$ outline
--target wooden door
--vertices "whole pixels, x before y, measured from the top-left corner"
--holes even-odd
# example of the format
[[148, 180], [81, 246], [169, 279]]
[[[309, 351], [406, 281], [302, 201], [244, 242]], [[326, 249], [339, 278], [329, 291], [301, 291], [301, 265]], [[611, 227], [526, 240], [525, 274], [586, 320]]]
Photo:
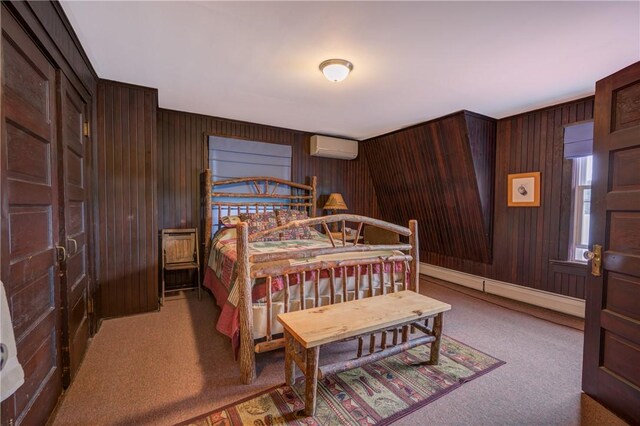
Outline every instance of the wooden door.
[[89, 177], [86, 166], [86, 156], [90, 153], [88, 139], [84, 133], [84, 127], [87, 120], [87, 104], [62, 72], [58, 72], [59, 89], [58, 94], [60, 165], [59, 179], [60, 185], [60, 199], [63, 201], [60, 220], [60, 241], [66, 242], [67, 260], [62, 266], [61, 301], [64, 308], [63, 323], [63, 351], [64, 369], [63, 380], [66, 387], [74, 377], [85, 352], [90, 334], [90, 323], [88, 313], [90, 292], [89, 265], [90, 260], [88, 240], [88, 196], [87, 185]]
[[594, 167], [591, 218], [591, 243], [602, 245], [602, 274], [598, 276], [590, 275], [587, 285], [587, 298], [583, 376], [583, 390], [603, 403], [615, 412], [633, 423], [640, 423], [640, 61], [598, 82], [596, 86], [595, 108]]
[[7, 295], [17, 345], [18, 359], [24, 369], [25, 382], [12, 396], [2, 402], [2, 424], [44, 424], [52, 411], [62, 391], [60, 336], [61, 325], [59, 295], [60, 281], [57, 257], [61, 251], [56, 249], [58, 238], [58, 210], [55, 70], [10, 14], [2, 9], [2, 84], [0, 169], [1, 183], [1, 216], [0, 271]]

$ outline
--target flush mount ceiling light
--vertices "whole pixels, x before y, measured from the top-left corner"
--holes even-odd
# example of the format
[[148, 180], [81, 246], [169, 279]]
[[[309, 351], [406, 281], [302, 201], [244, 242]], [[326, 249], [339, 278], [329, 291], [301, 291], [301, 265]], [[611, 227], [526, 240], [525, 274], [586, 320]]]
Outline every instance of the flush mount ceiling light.
[[339, 82], [345, 79], [353, 69], [353, 64], [347, 60], [341, 59], [330, 59], [324, 61], [319, 65], [319, 69], [323, 72], [324, 76], [330, 81], [335, 82]]

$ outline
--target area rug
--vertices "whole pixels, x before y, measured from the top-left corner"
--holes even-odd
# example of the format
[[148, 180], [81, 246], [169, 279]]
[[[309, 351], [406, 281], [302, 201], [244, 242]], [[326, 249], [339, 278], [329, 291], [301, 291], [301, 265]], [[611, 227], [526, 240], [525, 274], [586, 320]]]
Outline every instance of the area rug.
[[181, 423], [181, 425], [210, 426], [222, 426], [253, 425], [258, 426], [281, 425], [387, 425], [443, 396], [470, 381], [504, 364], [504, 362], [453, 339], [443, 335], [439, 365], [433, 366], [427, 364], [429, 357], [429, 345], [419, 346], [406, 352], [357, 368], [329, 376], [319, 382], [315, 417], [305, 417], [301, 411], [304, 407], [304, 378], [299, 376], [292, 388], [283, 384], [193, 419]]

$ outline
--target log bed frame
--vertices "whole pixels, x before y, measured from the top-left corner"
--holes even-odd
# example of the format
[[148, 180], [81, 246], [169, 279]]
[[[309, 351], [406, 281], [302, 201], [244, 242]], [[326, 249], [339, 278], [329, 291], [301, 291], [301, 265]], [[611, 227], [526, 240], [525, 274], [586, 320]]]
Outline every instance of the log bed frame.
[[[249, 235], [247, 222], [237, 225], [237, 284], [239, 288], [240, 366], [241, 380], [248, 385], [256, 379], [255, 354], [284, 347], [284, 338], [272, 333], [272, 283], [275, 278], [284, 276], [284, 312], [290, 311], [290, 275], [297, 274], [300, 297], [300, 310], [319, 306], [320, 271], [328, 270], [330, 290], [329, 303], [336, 304], [336, 270], [340, 270], [342, 278], [347, 276], [347, 268], [354, 268], [355, 290], [353, 294], [355, 299], [359, 299], [363, 268], [370, 284], [363, 297], [372, 297], [377, 293], [386, 294], [384, 265], [390, 264], [390, 280], [396, 284], [395, 263], [402, 262], [401, 290], [419, 291], [419, 264], [418, 229], [416, 220], [410, 220], [408, 228], [364, 216], [345, 214], [315, 217], [316, 203], [316, 177], [311, 177], [311, 186], [271, 177], [250, 177], [213, 181], [211, 170], [207, 169], [204, 173], [204, 199], [205, 219], [204, 223], [205, 265], [208, 261], [213, 227], [219, 230], [220, 224], [213, 224], [213, 210], [217, 209], [218, 217], [238, 212], [264, 212], [274, 209], [291, 209], [308, 211], [309, 219], [294, 221], [282, 226]], [[249, 244], [263, 237], [302, 226], [321, 227], [329, 238], [332, 247], [305, 249], [268, 253], [249, 253]], [[256, 343], [253, 336], [253, 312], [251, 296], [254, 279], [264, 279], [266, 283], [266, 336]], [[364, 245], [357, 243], [365, 225], [373, 226], [408, 238], [408, 243]], [[344, 260], [318, 260], [295, 265], [289, 265], [281, 261], [291, 259], [300, 259], [332, 254], [392, 250], [403, 252], [382, 256]], [[348, 243], [344, 223], [357, 224], [356, 240]], [[246, 193], [229, 193], [221, 187], [246, 183], [248, 189]], [[329, 230], [329, 224], [342, 223], [342, 238], [336, 240]], [[380, 265], [379, 287], [374, 288], [373, 277], [375, 265]], [[347, 280], [342, 279], [342, 286], [342, 301], [348, 300]], [[290, 195], [275, 194], [277, 187], [290, 187]], [[313, 289], [315, 296], [307, 307], [306, 289]], [[307, 279], [306, 272], [315, 271], [315, 279]], [[395, 291], [395, 285], [390, 285], [390, 292]]]

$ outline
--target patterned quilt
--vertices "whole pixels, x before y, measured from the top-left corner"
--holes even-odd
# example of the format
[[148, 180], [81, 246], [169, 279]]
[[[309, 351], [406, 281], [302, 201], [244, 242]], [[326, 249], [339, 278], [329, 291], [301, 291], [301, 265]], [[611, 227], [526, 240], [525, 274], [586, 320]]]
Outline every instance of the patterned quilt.
[[[216, 326], [217, 330], [230, 337], [235, 341], [239, 330], [238, 306], [239, 302], [239, 286], [237, 286], [237, 234], [235, 228], [223, 228], [212, 238], [212, 248], [209, 258], [204, 281], [205, 286], [212, 291], [222, 311]], [[309, 248], [331, 247], [330, 240], [318, 233], [314, 233], [313, 238], [304, 240], [268, 241], [250, 243], [250, 253], [260, 253], [275, 252]], [[251, 300], [256, 301], [262, 299], [266, 296], [266, 287], [254, 282]], [[282, 289], [285, 284], [281, 276], [272, 281], [272, 291], [276, 292]], [[290, 285], [297, 285], [297, 274], [290, 276]], [[307, 275], [307, 279], [311, 279], [311, 275]]]
[[[216, 329], [231, 338], [233, 346], [237, 351], [239, 340], [239, 286], [237, 286], [237, 234], [235, 228], [223, 228], [212, 238], [212, 247], [205, 272], [204, 285], [212, 291], [221, 310], [220, 316], [216, 325]], [[250, 243], [250, 253], [263, 253], [287, 251], [303, 249], [328, 247], [332, 246], [328, 238], [314, 231], [312, 239], [275, 241], [266, 241]], [[324, 260], [341, 260], [353, 258], [377, 257], [390, 252], [379, 252], [373, 251], [364, 253], [347, 253], [320, 256]], [[266, 297], [266, 286], [263, 280], [257, 280], [252, 286], [252, 301], [256, 302]], [[284, 289], [284, 277], [278, 277], [272, 280], [272, 293]], [[292, 274], [289, 281], [291, 286], [298, 285], [298, 274]], [[285, 260], [289, 264], [307, 263], [309, 259]], [[308, 271], [305, 277], [308, 281], [315, 278], [315, 271]], [[355, 268], [347, 268], [347, 276], [355, 275]], [[395, 268], [397, 273], [402, 270], [402, 266], [399, 262]], [[340, 277], [341, 269], [337, 269], [335, 277]], [[327, 271], [322, 271], [321, 277], [329, 276]], [[379, 266], [374, 272], [379, 272]], [[360, 272], [366, 273], [364, 269]]]

